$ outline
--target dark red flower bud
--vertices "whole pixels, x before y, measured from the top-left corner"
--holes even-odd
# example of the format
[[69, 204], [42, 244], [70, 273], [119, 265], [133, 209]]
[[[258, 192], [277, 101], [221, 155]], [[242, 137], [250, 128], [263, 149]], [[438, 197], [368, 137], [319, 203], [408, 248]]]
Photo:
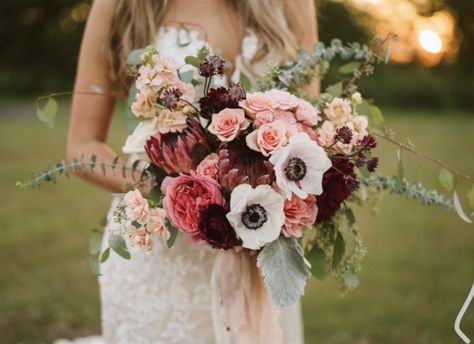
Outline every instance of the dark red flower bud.
[[369, 172], [374, 172], [376, 169], [378, 165], [379, 159], [376, 157], [375, 157], [371, 159], [367, 162], [367, 165], [366, 165]]
[[212, 55], [207, 57], [201, 65], [200, 64], [199, 71], [200, 75], [204, 77], [210, 77], [216, 75], [223, 75], [224, 73], [224, 66], [225, 62], [220, 56], [216, 55]]
[[201, 239], [205, 241], [216, 248], [227, 250], [242, 244], [240, 240], [237, 237], [235, 231], [226, 217], [228, 210], [217, 204], [210, 204], [208, 207], [201, 210], [199, 216], [198, 223], [198, 227]]
[[335, 141], [339, 141], [343, 143], [344, 144], [350, 144], [352, 140], [353, 136], [353, 132], [352, 131], [349, 127], [345, 126], [342, 127], [337, 129], [334, 138]]

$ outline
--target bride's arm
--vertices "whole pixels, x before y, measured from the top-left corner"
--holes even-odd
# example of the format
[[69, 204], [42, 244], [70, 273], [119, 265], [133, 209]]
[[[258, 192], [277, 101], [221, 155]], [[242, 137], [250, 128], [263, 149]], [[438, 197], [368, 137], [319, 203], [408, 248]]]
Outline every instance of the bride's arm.
[[[98, 85], [106, 94], [110, 94], [111, 88], [109, 78], [106, 48], [109, 44], [109, 27], [111, 22], [115, 4], [115, 0], [96, 0], [93, 4], [85, 31], [81, 48], [75, 85], [67, 147], [67, 155], [69, 160], [82, 158], [88, 159], [93, 155], [97, 156], [98, 162], [111, 163], [116, 155], [107, 143], [107, 136], [115, 105], [115, 98], [109, 95], [90, 95], [78, 94], [82, 92], [90, 92], [91, 85]], [[76, 173], [81, 177], [112, 192], [122, 192], [127, 184], [135, 183], [130, 172], [124, 178], [120, 172], [114, 174], [109, 168], [105, 177], [100, 172], [84, 174]]]

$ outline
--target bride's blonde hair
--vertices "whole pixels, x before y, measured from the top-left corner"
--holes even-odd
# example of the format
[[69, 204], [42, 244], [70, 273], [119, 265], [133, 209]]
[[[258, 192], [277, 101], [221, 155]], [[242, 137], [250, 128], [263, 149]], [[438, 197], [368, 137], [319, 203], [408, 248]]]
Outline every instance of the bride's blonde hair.
[[[170, 0], [117, 0], [113, 19], [110, 31], [110, 45], [108, 51], [111, 80], [118, 92], [125, 93], [129, 86], [126, 62], [127, 56], [132, 50], [152, 44], [167, 11]], [[303, 29], [298, 19], [299, 17], [297, 13], [300, 0], [225, 0], [242, 18], [245, 26], [253, 29], [259, 37], [260, 47], [253, 61], [257, 61], [265, 56], [271, 49], [280, 52], [283, 59], [287, 60], [293, 58], [299, 43], [296, 37], [300, 37]]]

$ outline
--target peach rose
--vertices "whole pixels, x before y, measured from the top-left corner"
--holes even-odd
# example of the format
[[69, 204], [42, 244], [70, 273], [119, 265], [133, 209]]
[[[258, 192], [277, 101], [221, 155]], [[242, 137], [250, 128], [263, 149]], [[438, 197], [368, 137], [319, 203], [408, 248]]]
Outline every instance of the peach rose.
[[309, 227], [313, 225], [316, 220], [318, 209], [316, 203], [316, 197], [310, 195], [304, 200], [295, 195], [294, 194], [290, 200], [285, 200], [284, 207], [285, 221], [282, 230], [283, 235], [286, 237], [294, 237], [298, 238], [302, 236], [303, 232], [303, 227]]
[[131, 109], [134, 115], [138, 117], [150, 118], [155, 116], [157, 111], [156, 110], [156, 96], [148, 96], [141, 93], [136, 93], [135, 101], [132, 105]]
[[218, 139], [223, 142], [227, 142], [231, 141], [236, 138], [240, 131], [247, 129], [250, 123], [245, 117], [244, 110], [240, 109], [233, 109], [227, 108], [214, 115], [213, 113], [211, 123], [208, 128], [209, 132], [217, 136]]
[[272, 122], [274, 119], [272, 111], [266, 110], [264, 111], [258, 112], [255, 117], [254, 126], [256, 128], [257, 128], [264, 124]]
[[131, 225], [128, 229], [128, 233], [131, 245], [145, 250], [150, 250], [152, 245], [152, 242], [150, 237], [150, 233], [143, 227], [137, 228]]
[[322, 125], [317, 131], [318, 143], [319, 141], [320, 146], [325, 147], [329, 146], [330, 145], [334, 142], [334, 138], [336, 131], [334, 130], [336, 130], [333, 123], [329, 121], [324, 121]]
[[261, 92], [256, 92], [252, 93], [248, 93], [247, 98], [239, 103], [240, 106], [245, 109], [246, 112], [252, 119], [255, 118], [256, 113], [264, 111], [273, 109], [273, 102], [271, 98], [265, 94]]
[[156, 126], [161, 134], [181, 132], [187, 128], [187, 116], [180, 111], [172, 111], [168, 109], [163, 109], [160, 113], [158, 117], [158, 122], [157, 120]]
[[329, 120], [331, 120], [334, 124], [338, 125], [343, 124], [351, 119], [352, 111], [351, 102], [346, 99], [338, 98], [334, 98], [333, 100], [324, 111]]
[[295, 111], [295, 116], [298, 121], [308, 126], [315, 126], [318, 122], [320, 119], [319, 115], [319, 111], [311, 104], [308, 102], [304, 100], [299, 100], [297, 107]]
[[215, 153], [211, 153], [203, 159], [197, 167], [195, 172], [199, 175], [211, 177], [211, 178], [216, 179], [218, 171], [218, 163], [219, 159], [217, 154]]
[[166, 215], [166, 211], [161, 208], [152, 208], [149, 212], [149, 217], [147, 222], [146, 227], [149, 233], [157, 233], [163, 241], [167, 241], [170, 237], [170, 233], [166, 227], [165, 223]]
[[270, 97], [270, 98], [273, 102], [273, 108], [281, 110], [288, 110], [293, 109], [298, 105], [299, 99], [295, 96], [285, 91], [280, 90], [276, 89], [272, 89], [272, 90], [266, 92], [266, 95]]
[[147, 220], [149, 215], [149, 207], [148, 202], [142, 195], [138, 189], [126, 193], [124, 197], [123, 202], [125, 206], [125, 210], [126, 214], [130, 221], [137, 221], [144, 224]]
[[288, 143], [287, 130], [287, 124], [281, 120], [277, 120], [277, 121], [270, 123], [265, 124], [261, 126], [256, 130], [255, 130], [246, 137], [246, 142], [249, 148], [254, 150], [259, 151], [265, 156], [269, 156], [273, 151], [281, 147], [286, 145]]

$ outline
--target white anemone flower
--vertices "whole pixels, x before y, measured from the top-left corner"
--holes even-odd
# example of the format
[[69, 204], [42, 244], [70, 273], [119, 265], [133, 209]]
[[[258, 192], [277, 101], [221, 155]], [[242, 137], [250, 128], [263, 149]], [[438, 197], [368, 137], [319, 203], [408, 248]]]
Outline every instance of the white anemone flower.
[[292, 193], [305, 200], [309, 194], [316, 195], [320, 195], [323, 191], [322, 185], [323, 175], [331, 166], [331, 162], [323, 148], [321, 147], [306, 134], [302, 132], [294, 135], [291, 137], [287, 146], [275, 150], [269, 160], [274, 166], [277, 185], [283, 192], [287, 199], [291, 199]]
[[254, 250], [258, 250], [267, 243], [275, 241], [279, 237], [284, 221], [284, 201], [283, 197], [268, 185], [259, 185], [254, 189], [248, 184], [241, 184], [234, 189], [231, 195], [230, 206], [230, 211], [227, 216], [237, 235], [242, 241], [243, 247]]

